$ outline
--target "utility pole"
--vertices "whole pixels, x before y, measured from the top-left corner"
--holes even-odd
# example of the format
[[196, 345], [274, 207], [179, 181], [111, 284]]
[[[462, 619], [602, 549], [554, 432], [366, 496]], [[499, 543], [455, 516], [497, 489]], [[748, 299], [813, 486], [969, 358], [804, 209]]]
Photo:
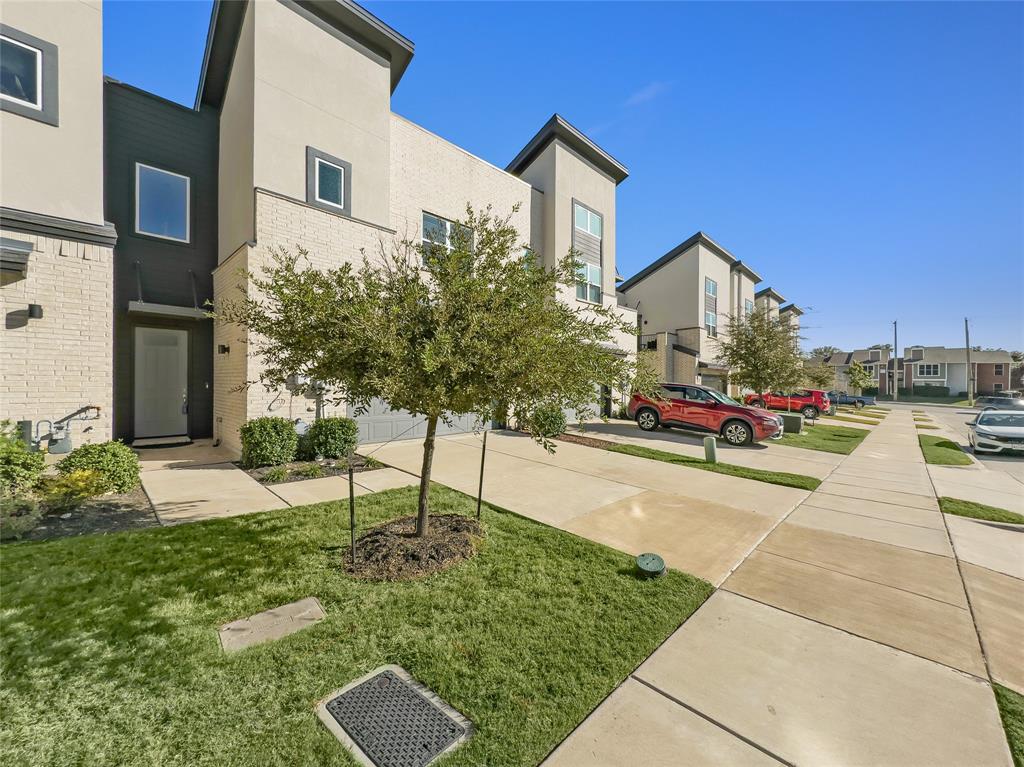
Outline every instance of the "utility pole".
[[894, 401], [898, 401], [899, 377], [899, 363], [898, 348], [897, 325], [897, 321], [893, 321], [894, 342], [893, 343], [893, 380], [892, 384], [893, 388], [892, 392]]
[[969, 406], [973, 407], [975, 391], [975, 385], [974, 374], [971, 362], [971, 351], [969, 331], [968, 318], [964, 317], [965, 339], [966, 359], [967, 371], [967, 393]]

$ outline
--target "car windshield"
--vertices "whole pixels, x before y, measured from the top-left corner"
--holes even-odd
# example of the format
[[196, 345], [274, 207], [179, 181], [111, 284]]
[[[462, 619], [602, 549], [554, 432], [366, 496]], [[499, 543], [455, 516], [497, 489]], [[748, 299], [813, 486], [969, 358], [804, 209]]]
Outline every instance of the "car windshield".
[[1024, 427], [1024, 414], [994, 414], [990, 413], [980, 415], [977, 422], [978, 426], [1001, 427]]
[[712, 390], [708, 389], [707, 393], [716, 400], [724, 404], [740, 406], [740, 403], [728, 396], [716, 390]]

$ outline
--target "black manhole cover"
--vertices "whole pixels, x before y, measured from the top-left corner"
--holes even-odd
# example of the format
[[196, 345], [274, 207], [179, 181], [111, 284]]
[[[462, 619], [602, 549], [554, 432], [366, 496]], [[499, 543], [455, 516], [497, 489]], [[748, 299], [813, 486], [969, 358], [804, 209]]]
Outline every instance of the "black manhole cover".
[[392, 671], [385, 670], [332, 699], [326, 705], [326, 709], [371, 761], [379, 767], [422, 767], [466, 734], [466, 728], [441, 710], [419, 691]]

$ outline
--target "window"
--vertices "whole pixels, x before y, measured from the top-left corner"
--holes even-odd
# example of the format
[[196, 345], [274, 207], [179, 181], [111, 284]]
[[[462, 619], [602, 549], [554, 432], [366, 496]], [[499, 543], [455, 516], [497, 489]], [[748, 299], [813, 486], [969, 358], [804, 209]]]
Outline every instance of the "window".
[[870, 376], [874, 376], [874, 366], [872, 365], [864, 365], [863, 367], [866, 374]]
[[576, 228], [597, 238], [602, 238], [602, 217], [597, 213], [575, 202], [574, 209], [574, 222]]
[[697, 402], [705, 402], [710, 400], [712, 398], [704, 390], [691, 387], [686, 387], [685, 390], [684, 399]]
[[352, 167], [350, 163], [309, 146], [306, 147], [306, 202], [314, 206], [335, 213], [351, 216], [351, 187]]
[[442, 247], [447, 251], [451, 251], [460, 238], [464, 239], [467, 244], [472, 245], [472, 231], [467, 227], [437, 216], [423, 212], [422, 239], [424, 247], [437, 246]]
[[996, 376], [1000, 376], [1004, 375], [1004, 364], [994, 364], [993, 374]]
[[918, 364], [918, 376], [923, 377], [934, 377], [939, 375], [939, 364]]
[[713, 312], [707, 311], [705, 313], [705, 329], [709, 336], [717, 337], [717, 314]]
[[746, 317], [752, 315], [754, 311], [754, 302], [748, 299], [744, 301], [744, 310]]
[[58, 72], [57, 47], [33, 36], [19, 31], [5, 24], [0, 24], [0, 109], [52, 125], [58, 125], [58, 100], [57, 77]]
[[136, 192], [136, 233], [187, 243], [190, 239], [190, 181], [189, 177], [136, 162], [135, 188]]
[[579, 280], [576, 286], [576, 293], [577, 299], [599, 304], [601, 303], [602, 289], [602, 268], [598, 265], [589, 263], [585, 263], [581, 268], [579, 274]]
[[995, 383], [994, 386], [994, 392], [999, 392], [1003, 390], [1003, 384], [999, 383]]
[[705, 279], [705, 292], [707, 296], [717, 297], [717, 282], [707, 277]]
[[881, 361], [881, 350], [869, 350], [869, 358], [874, 361]]

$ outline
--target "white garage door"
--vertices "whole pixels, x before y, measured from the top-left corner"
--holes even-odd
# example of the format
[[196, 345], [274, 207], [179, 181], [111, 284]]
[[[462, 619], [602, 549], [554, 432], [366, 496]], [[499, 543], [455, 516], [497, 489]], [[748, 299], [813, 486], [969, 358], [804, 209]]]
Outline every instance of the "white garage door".
[[[399, 439], [423, 439], [426, 435], [426, 418], [422, 416], [414, 416], [403, 410], [392, 410], [384, 400], [377, 399], [372, 401], [366, 412], [358, 416], [354, 415], [354, 408], [349, 408], [348, 415], [356, 420], [359, 428], [359, 440], [360, 444], [382, 442]], [[475, 421], [474, 417], [469, 415], [455, 418], [451, 426], [439, 420], [437, 427], [437, 435], [469, 432], [474, 429]]]

